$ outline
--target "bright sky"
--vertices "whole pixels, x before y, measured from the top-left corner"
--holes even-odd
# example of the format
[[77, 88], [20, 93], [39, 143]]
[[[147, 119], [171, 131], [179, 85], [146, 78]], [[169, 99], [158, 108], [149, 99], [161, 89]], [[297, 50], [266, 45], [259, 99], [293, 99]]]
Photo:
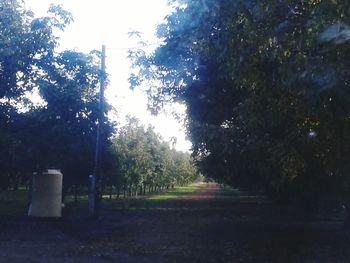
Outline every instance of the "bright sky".
[[25, 0], [26, 5], [34, 12], [36, 16], [41, 16], [45, 15], [48, 8], [51, 3], [61, 5], [73, 14], [74, 22], [61, 34], [60, 49], [75, 49], [79, 51], [86, 52], [95, 49], [100, 50], [102, 45], [106, 45], [106, 65], [110, 80], [110, 84], [106, 92], [107, 99], [118, 111], [119, 119], [128, 114], [138, 117], [144, 124], [152, 124], [165, 140], [169, 140], [172, 137], [177, 137], [177, 142], [176, 149], [186, 151], [190, 149], [191, 145], [185, 138], [184, 132], [180, 124], [171, 116], [151, 116], [147, 111], [147, 100], [144, 94], [140, 91], [131, 91], [127, 80], [129, 76], [130, 67], [130, 63], [127, 58], [127, 48], [138, 46], [134, 40], [129, 39], [128, 32], [136, 30], [143, 33], [143, 40], [147, 40], [150, 44], [160, 41], [155, 38], [154, 34], [156, 27], [170, 11], [167, 5], [167, 0], [129, 0], [125, 1], [113, 0], [51, 0], [47, 1], [39, 0]]

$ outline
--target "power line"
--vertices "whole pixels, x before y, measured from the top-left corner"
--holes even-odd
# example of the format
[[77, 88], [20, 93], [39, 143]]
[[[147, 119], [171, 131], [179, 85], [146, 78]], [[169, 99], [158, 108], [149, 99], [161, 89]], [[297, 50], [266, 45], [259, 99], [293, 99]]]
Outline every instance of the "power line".
[[143, 45], [136, 46], [130, 47], [108, 47], [105, 49], [110, 50], [125, 50], [140, 49], [146, 47], [148, 47], [158, 45], [164, 43], [164, 41], [159, 41], [157, 42], [151, 43]]

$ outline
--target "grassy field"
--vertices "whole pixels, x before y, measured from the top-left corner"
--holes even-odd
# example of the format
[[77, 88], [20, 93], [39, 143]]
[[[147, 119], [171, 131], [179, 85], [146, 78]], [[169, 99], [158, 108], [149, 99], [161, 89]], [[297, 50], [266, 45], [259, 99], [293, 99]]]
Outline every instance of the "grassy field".
[[24, 189], [20, 189], [15, 191], [13, 190], [6, 191], [0, 192], [0, 216], [18, 216], [26, 214], [26, 212], [28, 205], [28, 191]]
[[[268, 263], [350, 262], [350, 239], [343, 231], [341, 219], [304, 218], [294, 207], [274, 203], [262, 196], [212, 184], [203, 184], [176, 188], [166, 192], [130, 199], [105, 199], [102, 203], [102, 216], [97, 220], [87, 219], [87, 199], [83, 196], [78, 197], [78, 206], [74, 206], [74, 197], [68, 197], [62, 220], [33, 220], [23, 216], [15, 220], [5, 217], [0, 222], [0, 262], [34, 262], [33, 259], [37, 259], [41, 262], [125, 262], [166, 263], [189, 262], [213, 263], [244, 262], [253, 263], [257, 262]], [[15, 215], [26, 202], [26, 192], [13, 192], [1, 193], [1, 214]]]
[[107, 209], [116, 210], [141, 210], [146, 209], [159, 208], [167, 201], [177, 200], [178, 199], [194, 193], [199, 190], [203, 186], [200, 184], [191, 184], [193, 185], [186, 186], [176, 187], [163, 192], [160, 192], [153, 194], [145, 196], [141, 196], [137, 198], [130, 198], [115, 200], [104, 199]]
[[[103, 195], [103, 202], [111, 209], [128, 209], [147, 208], [159, 205], [160, 202], [167, 200], [176, 199], [182, 196], [186, 196], [195, 192], [201, 187], [201, 184], [193, 184], [193, 185], [178, 187], [165, 191], [145, 196], [140, 196], [137, 198], [120, 198], [119, 200], [115, 200], [115, 198], [109, 199], [109, 195]], [[27, 214], [29, 195], [28, 190], [22, 189], [14, 191], [12, 190], [0, 192], [0, 216], [5, 217], [15, 217], [22, 216]], [[75, 197], [71, 195], [67, 195], [65, 198], [65, 209], [68, 214], [74, 210], [79, 210], [83, 211], [87, 209], [88, 203], [88, 195], [78, 195], [76, 204]]]
[[164, 200], [175, 199], [180, 197], [181, 196], [187, 195], [193, 193], [199, 189], [200, 188], [200, 184], [194, 184], [194, 185], [179, 187], [172, 189], [163, 193], [152, 195], [149, 197], [145, 199], [149, 200], [153, 200], [155, 201]]

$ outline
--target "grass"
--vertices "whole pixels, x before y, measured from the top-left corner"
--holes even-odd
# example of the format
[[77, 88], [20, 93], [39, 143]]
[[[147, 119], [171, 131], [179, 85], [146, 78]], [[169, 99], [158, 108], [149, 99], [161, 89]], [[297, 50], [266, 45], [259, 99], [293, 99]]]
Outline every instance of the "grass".
[[[163, 201], [175, 199], [188, 195], [195, 192], [201, 187], [200, 184], [193, 184], [188, 186], [176, 187], [167, 191], [150, 195], [148, 196], [135, 199], [129, 199], [109, 200], [109, 195], [103, 196], [107, 204], [108, 208], [115, 209], [146, 209], [160, 206]], [[16, 217], [25, 215], [27, 213], [28, 203], [28, 190], [23, 189], [19, 189], [15, 191], [11, 190], [0, 192], [0, 217]], [[78, 195], [77, 200], [77, 207], [75, 204], [75, 199], [73, 195], [67, 195], [65, 198], [65, 203], [66, 211], [80, 210], [87, 206], [88, 199], [88, 195]]]
[[[65, 205], [71, 205], [75, 203], [75, 196], [73, 195], [67, 195], [65, 198], [64, 203], [65, 201]], [[88, 200], [88, 196], [87, 194], [85, 195], [78, 195], [77, 198], [77, 202], [79, 203], [83, 202], [87, 202]]]
[[28, 191], [24, 189], [20, 189], [15, 191], [13, 190], [9, 190], [0, 192], [0, 216], [17, 216], [26, 214], [27, 210], [28, 202]]
[[[26, 215], [28, 211], [27, 212], [28, 207], [29, 195], [28, 190], [21, 188], [17, 190], [8, 190], [0, 192], [0, 217], [16, 217]], [[73, 195], [67, 195], [65, 199], [65, 206], [75, 208], [75, 199]], [[77, 198], [77, 202], [79, 205], [83, 205], [87, 203], [88, 199], [87, 195], [79, 195]]]
[[113, 200], [109, 201], [108, 208], [114, 210], [136, 210], [151, 209], [158, 208], [156, 209], [162, 208], [163, 204], [165, 204], [164, 200], [165, 201], [173, 200], [193, 193], [200, 189], [201, 185], [199, 184], [193, 184], [188, 186], [176, 187], [167, 191], [160, 193], [153, 194], [149, 196], [144, 197], [135, 199], [122, 199], [118, 201]]
[[[8, 244], [2, 247], [3, 261], [9, 261], [19, 253], [28, 261], [32, 256], [50, 258], [59, 254], [69, 258], [73, 261], [82, 261], [87, 258], [105, 261], [116, 261], [120, 258], [132, 261], [164, 261], [168, 260], [176, 262], [287, 262], [349, 262], [350, 252], [350, 244], [342, 229], [342, 222], [326, 221], [315, 221], [305, 222], [299, 218], [292, 207], [269, 203], [260, 204], [259, 195], [254, 203], [241, 202], [242, 198], [254, 199], [254, 194], [227, 188], [221, 190], [220, 195], [213, 203], [191, 202], [187, 205], [177, 199], [203, 188], [199, 185], [179, 187], [165, 192], [137, 199], [103, 200], [106, 205], [102, 210], [108, 213], [107, 207], [114, 206], [118, 209], [123, 209], [123, 205], [130, 204], [130, 210], [111, 212], [97, 222], [85, 219], [86, 212], [86, 196], [78, 196], [79, 207], [71, 207], [79, 216], [73, 220], [62, 221], [56, 228], [36, 222], [21, 226], [22, 221], [0, 225], [1, 230], [10, 227], [8, 236], [5, 231], [4, 240], [9, 236]], [[21, 190], [0, 193], [0, 216], [5, 211], [10, 212], [16, 206], [21, 207], [26, 201], [27, 192]], [[42, 250], [33, 252], [33, 242], [31, 237], [34, 233], [35, 245], [42, 246]], [[74, 204], [74, 197], [67, 197], [68, 204]], [[63, 235], [56, 239], [58, 231], [62, 231]], [[164, 200], [173, 200], [176, 202], [168, 202]], [[58, 251], [52, 255], [51, 251]], [[148, 210], [147, 204], [152, 209]]]
[[149, 197], [145, 200], [151, 200], [158, 201], [165, 200], [174, 199], [193, 193], [199, 189], [199, 186], [197, 185], [190, 185], [192, 186], [177, 187], [175, 188], [160, 194], [156, 194]]

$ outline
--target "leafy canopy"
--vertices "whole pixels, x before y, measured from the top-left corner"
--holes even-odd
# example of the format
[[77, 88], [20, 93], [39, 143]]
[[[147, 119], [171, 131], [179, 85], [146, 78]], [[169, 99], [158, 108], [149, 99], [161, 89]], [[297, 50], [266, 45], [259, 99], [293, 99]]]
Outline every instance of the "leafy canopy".
[[348, 25], [350, 25], [350, 4], [346, 1], [328, 1], [312, 0], [304, 1], [204, 0], [198, 1], [175, 0], [169, 2], [174, 10], [159, 27], [158, 34], [165, 42], [150, 55], [140, 51], [132, 53], [135, 70], [132, 85], [148, 84], [150, 105], [156, 112], [166, 103], [181, 102], [187, 105], [187, 130], [192, 141], [194, 154], [198, 157], [202, 172], [208, 176], [232, 185], [264, 190], [284, 198], [307, 196], [311, 198], [332, 195], [344, 199], [349, 191], [349, 128], [350, 99], [348, 78], [350, 49]]

